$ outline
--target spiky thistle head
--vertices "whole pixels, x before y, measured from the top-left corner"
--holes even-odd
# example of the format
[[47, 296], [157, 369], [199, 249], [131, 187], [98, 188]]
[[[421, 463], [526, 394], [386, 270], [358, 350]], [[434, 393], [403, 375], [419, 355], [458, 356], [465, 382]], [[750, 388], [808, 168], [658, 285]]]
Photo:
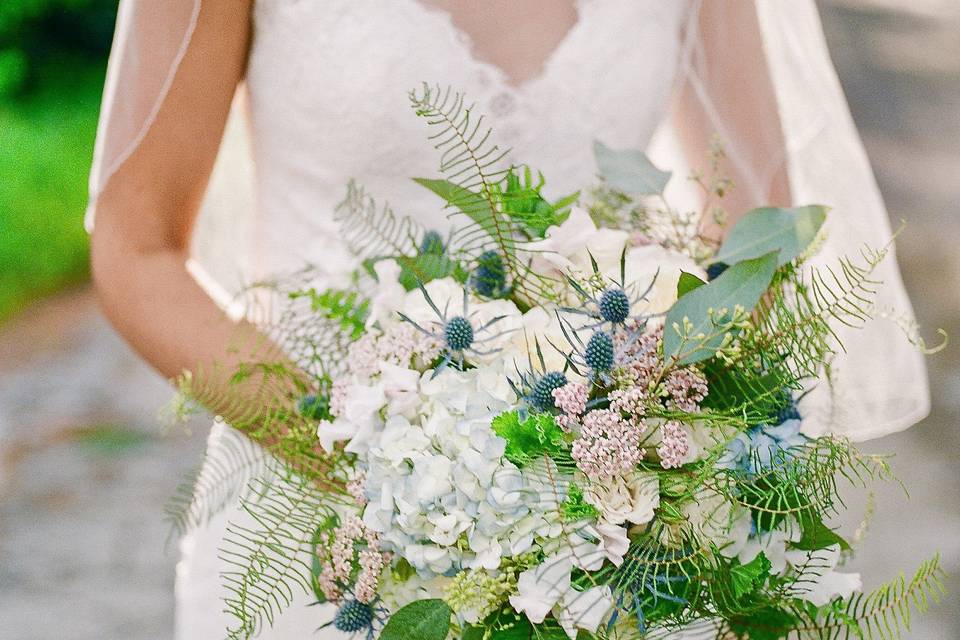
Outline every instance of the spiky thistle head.
[[471, 277], [471, 283], [475, 292], [484, 297], [499, 297], [506, 289], [506, 267], [500, 254], [493, 250], [488, 250], [480, 255], [477, 261], [477, 266]]
[[447, 348], [452, 352], [461, 352], [470, 348], [474, 341], [474, 329], [470, 321], [465, 316], [455, 316], [447, 321], [444, 327], [444, 338]]
[[354, 599], [345, 602], [339, 609], [336, 614], [332, 625], [339, 631], [346, 633], [356, 633], [369, 629], [373, 624], [375, 617], [373, 607], [368, 604], [362, 603]]
[[605, 321], [615, 323], [623, 323], [629, 317], [631, 304], [629, 297], [623, 289], [619, 287], [612, 287], [605, 290], [599, 298], [598, 303], [601, 318]]
[[593, 370], [597, 372], [606, 372], [612, 369], [614, 362], [614, 344], [611, 336], [607, 331], [598, 330], [593, 333], [586, 345], [584, 352], [584, 362]]
[[332, 418], [330, 411], [330, 401], [327, 396], [315, 394], [307, 394], [300, 398], [297, 407], [299, 414], [306, 418], [313, 420], [328, 420]]
[[546, 411], [555, 408], [555, 401], [553, 395], [553, 391], [566, 385], [568, 381], [564, 373], [553, 371], [544, 374], [534, 383], [528, 397], [530, 404], [535, 408], [542, 411]]

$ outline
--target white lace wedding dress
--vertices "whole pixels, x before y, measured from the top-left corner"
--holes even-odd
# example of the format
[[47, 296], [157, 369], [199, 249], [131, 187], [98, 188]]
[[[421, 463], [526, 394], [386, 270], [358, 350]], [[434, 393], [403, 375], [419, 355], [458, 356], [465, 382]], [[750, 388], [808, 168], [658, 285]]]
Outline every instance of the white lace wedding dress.
[[[427, 8], [416, 0], [383, 1], [373, 12], [353, 0], [327, 2], [263, 0], [256, 3], [254, 36], [248, 66], [247, 89], [258, 208], [252, 230], [253, 244], [246, 277], [269, 276], [314, 262], [333, 270], [346, 262], [331, 212], [344, 195], [347, 179], [358, 178], [372, 195], [418, 217], [426, 225], [443, 226], [442, 202], [409, 178], [437, 174], [438, 157], [426, 139], [426, 124], [410, 110], [407, 93], [425, 80], [463, 90], [489, 120], [499, 140], [508, 141], [514, 158], [533, 162], [557, 190], [591, 183], [595, 172], [591, 151], [594, 138], [616, 147], [645, 148], [664, 115], [678, 64], [680, 33], [688, 3], [656, 0], [580, 0], [578, 20], [535, 77], [515, 86], [499, 68], [475, 58], [470, 42], [443, 11]], [[219, 638], [232, 621], [223, 609], [218, 549], [227, 523], [243, 516], [234, 508], [182, 541], [183, 557], [177, 569], [177, 639], [194, 640]], [[333, 608], [310, 606], [310, 597], [302, 593], [261, 637], [271, 639], [344, 637], [330, 627], [314, 635], [313, 631], [333, 617]], [[220, 423], [214, 427], [210, 447], [232, 437]]]
[[[361, 182], [371, 194], [432, 226], [443, 226], [439, 200], [409, 178], [436, 175], [438, 157], [426, 139], [426, 124], [410, 110], [406, 92], [426, 81], [464, 91], [512, 150], [515, 161], [530, 162], [548, 178], [547, 193], [555, 195], [590, 184], [596, 172], [591, 153], [594, 139], [618, 148], [646, 148], [665, 115], [672, 92], [696, 51], [683, 38], [697, 3], [678, 0], [578, 0], [577, 20], [534, 77], [515, 84], [502, 69], [477, 58], [471, 42], [446, 13], [411, 0], [257, 0], [245, 91], [255, 196], [246, 246], [193, 266], [199, 280], [214, 292], [218, 275], [231, 270], [247, 281], [314, 264], [335, 273], [350, 264], [331, 216], [351, 177]], [[829, 222], [837, 239], [824, 250], [827, 258], [849, 250], [854, 239], [881, 245], [890, 235], [883, 208], [827, 56], [812, 2], [759, 2], [756, 7], [785, 136], [783, 151], [770, 166], [788, 166], [792, 193], [797, 201], [821, 201], [847, 210], [848, 215]], [[177, 574], [176, 638], [183, 640], [217, 639], [235, 622], [224, 610], [218, 551], [227, 523], [244, 518], [235, 506], [184, 538]], [[852, 435], [868, 437], [910, 426], [927, 410], [923, 369], [910, 350], [888, 350], [882, 368], [870, 360], [877, 350], [866, 345], [867, 360], [851, 359], [847, 381], [857, 389], [859, 374], [873, 365], [875, 372], [846, 423], [833, 413], [823, 429], [866, 424], [867, 430]], [[143, 21], [135, 1], [123, 3], [92, 178], [91, 224], [96, 196], [148, 130], [156, 109], [147, 109], [125, 125], [112, 123], [123, 110], [125, 83], [142, 82], [145, 54], [136, 58], [132, 75], [125, 72], [124, 52], [135, 44], [137, 22], [157, 27], [156, 19]], [[295, 593], [293, 602], [260, 637], [270, 640], [341, 637], [331, 628], [313, 633], [334, 615], [330, 606], [312, 606], [306, 593]], [[167, 53], [167, 82], [148, 83], [139, 103], [160, 105], [200, 10], [200, 0], [177, 0], [174, 21], [184, 26]], [[890, 285], [881, 302], [910, 315], [895, 263], [883, 275]], [[212, 453], [237, 434], [217, 422], [208, 441]], [[892, 344], [889, 327], [855, 338], [865, 345]], [[710, 80], [704, 77], [696, 89], [719, 132], [724, 124], [703, 93]], [[763, 175], [751, 187], [762, 201]], [[847, 177], [841, 190], [836, 183], [839, 175]]]

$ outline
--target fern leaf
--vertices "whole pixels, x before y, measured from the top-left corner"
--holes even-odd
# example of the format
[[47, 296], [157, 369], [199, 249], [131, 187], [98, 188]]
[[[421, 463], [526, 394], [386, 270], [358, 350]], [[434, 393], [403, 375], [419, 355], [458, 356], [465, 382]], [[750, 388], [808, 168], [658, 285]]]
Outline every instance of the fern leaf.
[[420, 240], [424, 232], [421, 226], [409, 216], [398, 216], [388, 205], [378, 206], [373, 197], [368, 194], [361, 185], [352, 180], [348, 183], [346, 197], [337, 207], [334, 213], [334, 218], [340, 226], [343, 240], [352, 253], [364, 259], [374, 259], [383, 257], [410, 256], [416, 255]]
[[856, 595], [845, 602], [827, 608], [825, 613], [813, 620], [808, 619], [805, 626], [797, 630], [797, 637], [830, 640], [861, 638], [874, 638], [880, 640], [895, 640], [903, 637], [903, 632], [909, 630], [913, 613], [924, 613], [945, 594], [939, 556], [935, 556], [921, 565], [909, 582], [903, 575], [869, 593]]
[[[440, 168], [445, 180], [418, 180], [424, 185], [442, 197], [448, 204], [454, 215], [463, 215], [467, 220], [453, 234], [461, 263], [472, 264], [483, 252], [494, 251], [502, 257], [515, 292], [527, 302], [556, 298], [559, 282], [534, 272], [520, 252], [526, 242], [523, 225], [505, 211], [503, 192], [499, 185], [510, 174], [511, 166], [506, 162], [507, 152], [492, 141], [492, 129], [484, 125], [484, 116], [475, 114], [473, 106], [467, 103], [463, 94], [424, 84], [420, 91], [410, 91], [410, 102], [417, 115], [424, 118], [433, 131], [428, 138], [441, 155]], [[523, 192], [518, 198], [528, 197]]]
[[318, 494], [307, 485], [292, 478], [280, 482], [254, 481], [250, 489], [250, 497], [243, 502], [242, 508], [247, 517], [244, 522], [233, 522], [228, 527], [220, 557], [228, 566], [221, 575], [229, 593], [225, 598], [226, 610], [236, 618], [238, 624], [227, 632], [231, 639], [249, 639], [273, 622], [299, 593], [310, 593], [311, 587], [313, 538], [317, 527], [333, 515], [331, 504], [324, 494]]

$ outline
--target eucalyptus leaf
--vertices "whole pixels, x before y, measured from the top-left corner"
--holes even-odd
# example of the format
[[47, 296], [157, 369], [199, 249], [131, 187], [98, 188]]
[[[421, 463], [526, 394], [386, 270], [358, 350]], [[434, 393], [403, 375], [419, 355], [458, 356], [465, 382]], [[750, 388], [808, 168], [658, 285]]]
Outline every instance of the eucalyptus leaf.
[[445, 640], [449, 632], [452, 612], [449, 606], [441, 599], [426, 599], [413, 602], [401, 608], [390, 617], [379, 636], [381, 640]]
[[671, 176], [670, 172], [658, 169], [641, 150], [614, 150], [607, 147], [601, 142], [594, 141], [594, 152], [601, 176], [614, 188], [627, 193], [642, 195], [657, 195], [662, 194]]
[[470, 218], [495, 239], [498, 235], [497, 224], [489, 203], [483, 196], [470, 190], [444, 179], [413, 178], [414, 182], [428, 189], [440, 197], [450, 205], [458, 209]]
[[706, 284], [708, 284], [695, 275], [682, 270], [677, 285], [677, 297], [680, 298], [695, 289]]
[[778, 266], [782, 266], [798, 257], [813, 242], [826, 218], [827, 208], [818, 204], [794, 208], [775, 208], [769, 207], [754, 209], [743, 216], [729, 232], [715, 258], [715, 262], [721, 262], [731, 265], [744, 260], [756, 258], [772, 251], [779, 251]]
[[[727, 309], [731, 313], [737, 305], [748, 312], [752, 310], [771, 282], [778, 263], [776, 252], [771, 252], [759, 258], [743, 261], [729, 268], [714, 280], [691, 291], [678, 300], [667, 314], [664, 332], [664, 354], [666, 359], [676, 359], [681, 364], [690, 364], [711, 358], [723, 342], [723, 335], [717, 335], [711, 315], [711, 310]], [[684, 318], [688, 318], [692, 327], [685, 342], [674, 327], [683, 328]], [[703, 333], [705, 337], [699, 341], [690, 337]]]

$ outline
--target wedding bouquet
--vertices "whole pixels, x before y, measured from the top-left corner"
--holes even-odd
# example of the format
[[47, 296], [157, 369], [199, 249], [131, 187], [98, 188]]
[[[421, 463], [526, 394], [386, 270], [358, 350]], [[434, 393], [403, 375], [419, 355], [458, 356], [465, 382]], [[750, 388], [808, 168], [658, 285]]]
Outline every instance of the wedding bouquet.
[[[378, 205], [355, 183], [338, 211], [344, 240], [360, 265], [347, 286], [321, 289], [310, 284], [312, 273], [263, 286], [284, 301], [272, 333], [298, 367], [253, 358], [232, 375], [236, 383], [257, 379], [262, 388], [281, 389], [281, 401], [249, 400], [233, 424], [267, 444], [261, 457], [236, 453], [250, 478], [239, 492], [248, 520], [232, 524], [224, 544], [228, 608], [240, 620], [231, 637], [248, 637], [273, 620], [300, 587], [338, 608], [328, 624], [343, 632], [381, 639], [683, 638], [892, 637], [941, 590], [937, 558], [923, 564], [912, 580], [899, 579], [864, 595], [859, 575], [840, 570], [852, 547], [828, 522], [842, 508], [841, 483], [862, 484], [891, 477], [884, 458], [862, 454], [842, 437], [808, 437], [798, 403], [812, 384], [830, 384], [825, 372], [839, 347], [834, 326], [862, 324], [870, 314], [871, 272], [887, 249], [869, 249], [828, 269], [808, 266], [823, 237], [826, 207], [761, 208], [742, 215], [720, 244], [699, 235], [705, 215], [723, 223], [722, 197], [732, 186], [718, 174], [695, 177], [707, 201], [702, 211], [684, 215], [666, 204], [663, 192], [669, 177], [639, 152], [595, 147], [600, 185], [554, 202], [543, 197], [544, 179], [525, 167], [504, 166], [504, 154], [459, 94], [426, 88], [410, 95], [413, 108], [432, 128], [444, 177], [416, 181], [443, 199], [453, 222], [449, 231], [429, 230]], [[190, 489], [177, 516], [183, 525], [199, 519], [203, 501], [223, 505], [237, 494], [213, 485], [242, 474], [223, 461], [221, 471]], [[197, 375], [183, 379], [185, 394], [215, 407], [223, 404]]]

